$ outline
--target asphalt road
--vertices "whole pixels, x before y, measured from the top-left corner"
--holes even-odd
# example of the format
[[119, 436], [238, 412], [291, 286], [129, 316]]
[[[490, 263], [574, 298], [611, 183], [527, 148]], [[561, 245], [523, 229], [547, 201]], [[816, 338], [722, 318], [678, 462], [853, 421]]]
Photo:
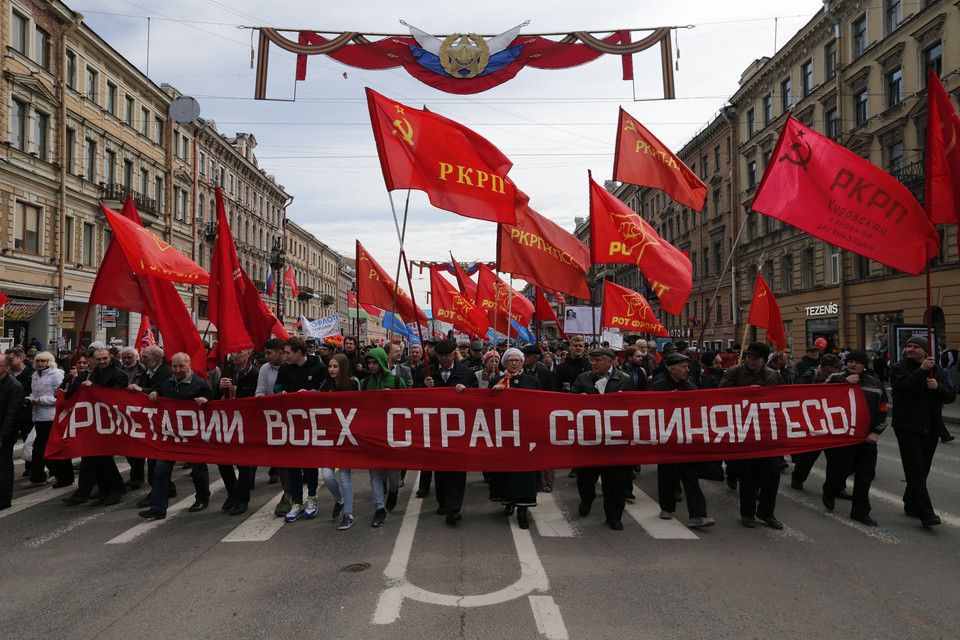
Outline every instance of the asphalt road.
[[[147, 490], [132, 492], [114, 507], [66, 506], [60, 499], [70, 489], [16, 489], [13, 507], [0, 513], [0, 637], [21, 640], [36, 638], [371, 638], [511, 638], [960, 638], [958, 557], [960, 553], [960, 440], [939, 447], [930, 478], [930, 492], [944, 525], [927, 531], [901, 511], [902, 475], [893, 432], [882, 436], [872, 513], [882, 527], [870, 528], [847, 519], [848, 502], [829, 514], [820, 503], [824, 459], [820, 458], [803, 492], [790, 488], [788, 473], [783, 475], [776, 513], [786, 528], [749, 530], [739, 525], [736, 494], [719, 482], [702, 481], [715, 527], [697, 531], [657, 517], [655, 468], [645, 466], [635, 482], [637, 499], [624, 516], [625, 529], [617, 533], [604, 526], [600, 500], [586, 519], [578, 515], [575, 481], [559, 470], [554, 494], [541, 494], [530, 531], [522, 531], [489, 500], [480, 474], [469, 474], [463, 521], [453, 527], [434, 514], [435, 498], [415, 499], [416, 471], [411, 473], [398, 505], [382, 528], [371, 528], [372, 507], [367, 472], [355, 471], [357, 524], [341, 532], [329, 515], [333, 499], [321, 488], [319, 517], [285, 524], [271, 516], [278, 492], [261, 469], [249, 512], [236, 518], [219, 511], [224, 490], [216, 484], [210, 510], [196, 514], [173, 511], [190, 505], [192, 486], [186, 471], [174, 472], [179, 491], [166, 520], [144, 525], [133, 505]], [[684, 502], [676, 514], [687, 520]]]

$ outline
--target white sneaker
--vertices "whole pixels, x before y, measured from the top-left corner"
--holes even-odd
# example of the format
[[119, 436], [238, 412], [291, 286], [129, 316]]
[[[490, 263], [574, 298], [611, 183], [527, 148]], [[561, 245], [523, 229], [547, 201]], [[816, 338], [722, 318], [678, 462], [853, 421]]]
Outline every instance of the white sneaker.
[[304, 514], [307, 519], [311, 519], [315, 517], [318, 511], [317, 496], [308, 496], [306, 504], [304, 510]]
[[284, 518], [286, 522], [293, 522], [297, 520], [304, 515], [304, 505], [300, 503], [296, 503], [292, 505], [290, 510]]

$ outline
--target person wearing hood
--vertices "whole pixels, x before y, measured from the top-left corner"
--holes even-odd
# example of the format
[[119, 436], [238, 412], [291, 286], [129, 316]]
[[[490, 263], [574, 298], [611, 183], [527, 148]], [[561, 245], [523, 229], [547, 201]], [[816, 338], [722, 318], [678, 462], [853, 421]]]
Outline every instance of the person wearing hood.
[[[452, 387], [459, 393], [468, 388], [476, 388], [478, 384], [476, 375], [473, 371], [457, 361], [454, 353], [458, 347], [454, 340], [442, 340], [435, 345], [436, 363], [430, 363], [429, 376], [426, 367], [420, 370], [414, 382], [415, 387], [433, 388]], [[437, 515], [444, 515], [448, 524], [455, 524], [462, 519], [461, 510], [466, 487], [466, 471], [436, 471], [434, 475], [436, 479], [436, 492], [438, 504]]]
[[[371, 522], [371, 527], [379, 527], [384, 524], [388, 511], [392, 511], [396, 505], [398, 496], [400, 480], [400, 469], [370, 469], [369, 473], [372, 496], [375, 508], [375, 513]], [[407, 388], [403, 378], [392, 373], [386, 352], [381, 347], [376, 347], [368, 352], [365, 357], [368, 375], [360, 381], [361, 391], [375, 391]], [[385, 500], [384, 493], [385, 478], [388, 492]]]
[[704, 367], [700, 377], [701, 383], [700, 389], [716, 389], [725, 372], [722, 366], [722, 362], [719, 351], [712, 350], [702, 354], [700, 358], [700, 364]]
[[934, 512], [927, 488], [927, 478], [939, 440], [940, 432], [943, 428], [942, 405], [954, 402], [956, 398], [956, 390], [949, 385], [946, 374], [931, 354], [928, 340], [921, 336], [913, 336], [906, 341], [903, 358], [891, 366], [889, 373], [893, 396], [893, 409], [892, 426], [898, 442], [906, 484], [903, 500], [905, 514], [919, 519], [925, 529], [941, 524], [941, 518]]

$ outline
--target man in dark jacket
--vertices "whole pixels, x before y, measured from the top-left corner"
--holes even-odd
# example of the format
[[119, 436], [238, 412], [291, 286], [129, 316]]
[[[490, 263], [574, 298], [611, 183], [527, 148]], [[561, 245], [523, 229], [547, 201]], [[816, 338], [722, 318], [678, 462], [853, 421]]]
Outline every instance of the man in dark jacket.
[[[112, 456], [88, 456], [81, 459], [77, 490], [70, 496], [63, 499], [67, 504], [74, 505], [86, 502], [91, 496], [93, 485], [97, 484], [100, 495], [96, 502], [105, 506], [116, 504], [121, 500], [124, 492], [123, 480]], [[93, 353], [93, 366], [87, 378], [80, 386], [94, 386], [110, 388], [127, 388], [128, 378], [121, 368], [119, 360], [114, 359], [107, 348], [97, 348]]]
[[24, 395], [22, 387], [15, 377], [10, 373], [11, 365], [11, 356], [3, 353], [0, 357], [0, 511], [11, 506], [14, 479], [13, 450], [18, 437], [17, 424], [16, 418], [19, 410], [24, 405]]
[[[580, 499], [578, 510], [581, 516], [587, 516], [596, 497], [596, 481], [601, 480], [604, 499], [604, 512], [607, 524], [614, 530], [623, 530], [622, 517], [626, 498], [631, 482], [631, 467], [627, 465], [607, 466], [584, 467], [576, 469], [577, 482]], [[590, 352], [591, 371], [580, 374], [573, 383], [572, 392], [583, 394], [605, 394], [637, 390], [629, 375], [614, 366], [616, 362], [616, 354], [608, 348], [600, 348]]]
[[[148, 395], [159, 388], [160, 383], [172, 375], [172, 370], [165, 360], [163, 349], [156, 345], [150, 345], [143, 349], [138, 364], [143, 369], [126, 388], [133, 392], [141, 392]], [[129, 489], [135, 490], [141, 486], [145, 479], [152, 485], [156, 461], [151, 459], [147, 463], [147, 473], [144, 475], [144, 458], [127, 457], [127, 461], [130, 466], [130, 478], [125, 486]], [[149, 495], [136, 504], [139, 508], [149, 506]], [[176, 495], [175, 487], [172, 487], [172, 496]], [[122, 358], [125, 352], [121, 352]]]
[[573, 384], [580, 375], [591, 370], [591, 361], [585, 354], [585, 340], [580, 336], [573, 336], [570, 340], [568, 353], [564, 361], [558, 364], [554, 373], [558, 390], [565, 392], [571, 392]]
[[[20, 383], [25, 398], [31, 395], [32, 389], [32, 376], [34, 372], [34, 368], [23, 349], [19, 347], [14, 347], [5, 351], [10, 358], [11, 369], [10, 373]], [[33, 427], [31, 405], [25, 402], [19, 407], [15, 420], [20, 438], [25, 442]], [[30, 475], [31, 469], [31, 462], [26, 460], [24, 475]]]
[[540, 347], [535, 344], [527, 344], [521, 350], [524, 358], [523, 367], [523, 373], [530, 375], [540, 381], [540, 389], [546, 391], [557, 391], [554, 385], [554, 375], [540, 359], [542, 353]]
[[[421, 368], [414, 380], [414, 387], [429, 388], [454, 387], [458, 393], [467, 388], [477, 388], [478, 382], [475, 372], [456, 361], [454, 353], [457, 346], [454, 340], [442, 340], [436, 344], [435, 350], [437, 358], [436, 365], [430, 364], [430, 376], [426, 376], [427, 368]], [[438, 471], [434, 473], [436, 480], [436, 492], [438, 504], [437, 515], [445, 515], [447, 523], [454, 524], [462, 519], [460, 512], [465, 494], [466, 478], [466, 471]]]
[[927, 340], [920, 336], [914, 336], [906, 341], [904, 357], [892, 366], [889, 373], [893, 396], [893, 412], [892, 425], [897, 438], [906, 482], [906, 489], [903, 497], [905, 514], [919, 519], [926, 529], [941, 524], [941, 518], [935, 514], [927, 489], [926, 481], [939, 440], [939, 434], [943, 427], [942, 404], [955, 402], [957, 392], [948, 383], [946, 374], [936, 363], [930, 352]]
[[[757, 517], [773, 529], [782, 529], [783, 525], [774, 515], [777, 494], [780, 478], [780, 456], [738, 460], [734, 463], [740, 483], [740, 507], [741, 523], [748, 528], [755, 528]], [[783, 385], [785, 381], [778, 372], [766, 366], [766, 362], [770, 354], [770, 348], [765, 343], [756, 342], [749, 344], [745, 352], [745, 362], [731, 367], [726, 371], [718, 388]]]
[[[180, 352], [171, 357], [172, 376], [162, 382], [158, 390], [151, 392], [148, 397], [154, 403], [160, 397], [182, 400], [194, 400], [200, 406], [205, 405], [212, 395], [206, 381], [194, 375], [191, 371], [191, 360], [188, 354]], [[140, 517], [151, 519], [162, 519], [166, 517], [169, 498], [168, 490], [175, 461], [157, 460], [154, 482], [150, 494], [150, 508], [139, 513]], [[196, 501], [187, 511], [197, 512], [207, 508], [210, 496], [208, 468], [206, 464], [193, 463], [191, 467], [191, 475], [193, 479], [196, 493]]]
[[819, 364], [821, 353], [819, 348], [815, 345], [808, 345], [805, 355], [796, 363], [795, 370], [796, 372], [795, 383], [800, 384], [802, 380], [807, 380], [807, 372], [812, 369], [815, 370]]
[[832, 511], [849, 475], [854, 474], [853, 500], [850, 518], [870, 526], [878, 526], [878, 522], [870, 517], [869, 488], [874, 479], [877, 457], [877, 444], [880, 435], [886, 427], [887, 397], [885, 387], [875, 378], [866, 374], [869, 359], [865, 351], [857, 349], [849, 351], [846, 360], [846, 371], [833, 374], [827, 379], [827, 383], [846, 383], [860, 386], [864, 394], [866, 403], [870, 411], [870, 429], [863, 442], [825, 450], [826, 464], [826, 479], [823, 486], [823, 503], [828, 510]]
[[[232, 353], [231, 359], [220, 366], [220, 379], [217, 391], [214, 395], [214, 399], [227, 399], [255, 397], [259, 372], [251, 357], [252, 351], [247, 349]], [[220, 464], [218, 469], [227, 491], [227, 498], [220, 509], [234, 516], [243, 514], [247, 510], [256, 471], [256, 466], [237, 466]]]

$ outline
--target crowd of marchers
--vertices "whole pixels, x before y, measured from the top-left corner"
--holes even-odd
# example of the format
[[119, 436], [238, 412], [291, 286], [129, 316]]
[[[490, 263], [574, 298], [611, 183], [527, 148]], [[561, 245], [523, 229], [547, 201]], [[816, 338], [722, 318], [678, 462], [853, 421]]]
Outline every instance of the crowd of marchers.
[[[821, 452], [827, 463], [821, 493], [824, 508], [834, 512], [840, 499], [850, 503], [849, 517], [872, 528], [879, 525], [871, 514], [870, 487], [875, 477], [878, 443], [888, 423], [888, 399], [893, 400], [890, 421], [899, 449], [906, 484], [903, 499], [904, 512], [928, 528], [941, 524], [927, 490], [927, 478], [939, 442], [952, 439], [943, 422], [942, 407], [956, 400], [957, 391], [949, 370], [937, 363], [924, 336], [908, 338], [901, 359], [881, 368], [861, 349], [825, 354], [814, 344], [794, 363], [789, 349], [773, 353], [764, 342], [749, 343], [740, 361], [725, 369], [719, 351], [694, 352], [682, 341], [664, 343], [658, 352], [638, 337], [621, 352], [574, 335], [568, 342], [515, 345], [427, 338], [422, 346], [397, 341], [361, 349], [356, 338], [347, 337], [340, 348], [326, 342], [296, 337], [267, 340], [263, 352], [239, 351], [210, 366], [205, 379], [193, 374], [187, 353], [166, 354], [160, 346], [113, 348], [94, 342], [85, 353], [62, 353], [59, 359], [49, 352], [15, 347], [0, 356], [0, 509], [10, 508], [15, 489], [76, 487], [63, 501], [70, 506], [85, 504], [112, 505], [123, 501], [127, 492], [149, 485], [149, 493], [136, 503], [141, 518], [162, 520], [177, 489], [172, 479], [176, 461], [126, 458], [130, 475], [124, 480], [114, 456], [88, 456], [76, 461], [44, 459], [59, 393], [68, 398], [84, 385], [126, 389], [155, 401], [159, 397], [198, 402], [304, 391], [367, 393], [414, 388], [487, 388], [498, 392], [510, 388], [580, 394], [635, 393], [649, 391], [688, 393], [704, 389], [799, 384], [847, 384], [861, 387], [870, 412], [870, 429], [862, 443], [793, 455], [791, 464], [779, 455], [732, 461], [659, 464], [656, 469], [660, 518], [674, 519], [680, 502], [685, 503], [687, 526], [699, 529], [715, 525], [699, 483], [703, 479], [725, 481], [731, 490], [739, 491], [739, 520], [744, 527], [783, 527], [775, 512], [781, 476], [789, 470], [792, 489], [801, 490]], [[274, 514], [289, 523], [318, 516], [320, 479], [334, 501], [330, 517], [342, 531], [355, 523], [354, 469], [270, 468], [267, 481], [284, 489]], [[621, 531], [625, 503], [634, 500], [633, 485], [639, 466], [596, 466], [568, 470], [578, 485], [580, 517], [588, 517], [601, 485], [603, 515], [610, 528]], [[552, 492], [555, 470], [483, 473], [492, 500], [526, 529], [539, 492]], [[460, 521], [466, 486], [466, 471], [421, 471], [415, 497], [436, 496], [436, 513], [453, 526]], [[407, 472], [399, 469], [368, 469], [371, 494], [370, 525], [380, 528], [395, 508]], [[220, 509], [234, 517], [247, 512], [257, 469], [249, 466], [217, 465], [227, 496]], [[195, 499], [187, 511], [198, 512], [210, 508], [210, 474], [207, 464], [189, 464]], [[20, 438], [26, 467], [19, 483], [14, 477], [13, 451]]]

